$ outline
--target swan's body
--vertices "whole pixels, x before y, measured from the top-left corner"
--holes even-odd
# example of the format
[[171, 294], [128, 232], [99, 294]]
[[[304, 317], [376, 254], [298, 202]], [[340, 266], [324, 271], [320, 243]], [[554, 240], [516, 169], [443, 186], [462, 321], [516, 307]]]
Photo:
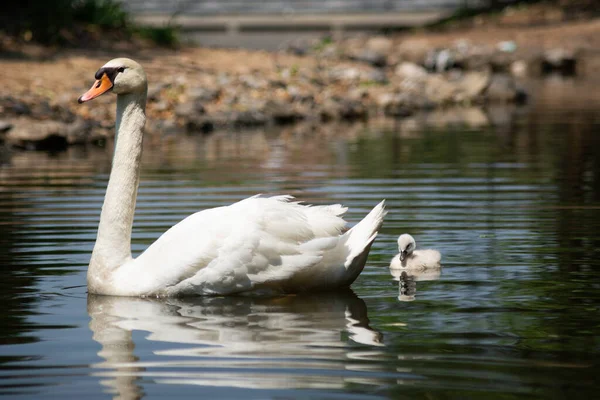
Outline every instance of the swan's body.
[[171, 228], [135, 260], [131, 254], [131, 232], [138, 186], [147, 88], [145, 73], [139, 64], [129, 59], [114, 59], [97, 71], [95, 85], [80, 98], [80, 102], [88, 101], [112, 89], [117, 95], [116, 142], [112, 169], [102, 210], [97, 238], [88, 269], [87, 279], [89, 293], [125, 296], [171, 296], [229, 294], [255, 291], [278, 292], [298, 292], [317, 289], [323, 290], [350, 286], [363, 269], [371, 246], [382, 223], [385, 212], [382, 201], [356, 226], [342, 234], [346, 224], [342, 217], [346, 209], [340, 205], [309, 206], [290, 201], [290, 196], [264, 198], [255, 196], [226, 207], [218, 207], [193, 214]]
[[399, 268], [419, 270], [420, 269], [437, 269], [441, 268], [441, 253], [435, 250], [416, 250], [416, 243], [413, 237], [408, 234], [404, 234], [399, 237], [398, 242], [399, 253], [391, 260], [390, 268], [395, 269]]

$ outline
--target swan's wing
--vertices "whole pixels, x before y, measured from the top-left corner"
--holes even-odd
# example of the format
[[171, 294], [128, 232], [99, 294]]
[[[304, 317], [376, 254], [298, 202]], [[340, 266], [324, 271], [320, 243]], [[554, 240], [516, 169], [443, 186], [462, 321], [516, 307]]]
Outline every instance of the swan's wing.
[[402, 267], [409, 269], [422, 270], [440, 268], [441, 255], [438, 251], [434, 250], [427, 249], [425, 250], [415, 250], [411, 256], [406, 259], [406, 262], [402, 263]]
[[336, 247], [345, 224], [341, 216], [346, 210], [340, 206], [310, 207], [291, 202], [289, 196], [267, 198], [253, 197], [226, 207], [221, 207], [200, 212], [190, 216], [171, 228], [135, 260], [116, 271], [115, 282], [127, 282], [129, 288], [121, 288], [134, 294], [161, 295], [224, 294], [248, 291], [257, 287], [281, 289], [281, 285], [300, 271], [308, 270], [322, 261], [328, 250]]
[[425, 263], [429, 266], [438, 266], [441, 262], [441, 254], [439, 251], [431, 249], [426, 249], [428, 250], [420, 250], [423, 254], [423, 258], [425, 259]]

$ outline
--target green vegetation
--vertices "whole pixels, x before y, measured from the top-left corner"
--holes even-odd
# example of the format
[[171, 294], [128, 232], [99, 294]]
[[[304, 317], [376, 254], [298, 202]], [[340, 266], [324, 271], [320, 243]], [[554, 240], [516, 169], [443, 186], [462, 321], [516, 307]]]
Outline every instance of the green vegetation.
[[0, 29], [3, 33], [14, 36], [44, 44], [77, 44], [82, 41], [93, 40], [99, 33], [108, 32], [119, 37], [127, 39], [137, 35], [148, 39], [160, 45], [172, 46], [177, 43], [177, 31], [171, 26], [154, 28], [146, 27], [138, 27], [133, 24], [128, 14], [117, 0], [30, 0], [25, 2], [5, 2], [0, 13]]
[[138, 27], [134, 29], [134, 32], [141, 37], [149, 40], [158, 45], [168, 47], [172, 47], [176, 45], [179, 41], [177, 30], [173, 27], [169, 25], [161, 27]]
[[322, 51], [330, 45], [333, 44], [333, 39], [331, 36], [327, 35], [322, 38], [319, 42], [314, 45], [313, 44], [312, 50], [316, 52], [318, 52]]

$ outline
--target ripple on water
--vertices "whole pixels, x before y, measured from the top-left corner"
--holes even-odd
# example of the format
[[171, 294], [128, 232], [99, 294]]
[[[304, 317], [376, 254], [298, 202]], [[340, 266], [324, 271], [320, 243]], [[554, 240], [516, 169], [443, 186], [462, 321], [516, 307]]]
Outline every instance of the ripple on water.
[[[224, 205], [256, 193], [292, 194], [302, 200], [319, 204], [338, 202], [350, 207], [347, 216], [352, 225], [384, 197], [390, 213], [372, 249], [367, 267], [349, 292], [271, 298], [135, 299], [86, 296], [84, 275], [93, 245], [110, 164], [108, 152], [101, 150], [83, 156], [74, 150], [53, 156], [15, 152], [10, 164], [0, 167], [0, 265], [4, 310], [0, 333], [0, 394], [37, 398], [42, 395], [66, 398], [93, 396], [100, 391], [128, 398], [179, 396], [217, 398], [362, 398], [446, 397], [467, 398], [512, 396], [594, 398], [598, 368], [599, 282], [600, 162], [593, 152], [577, 153], [582, 143], [593, 144], [597, 125], [567, 124], [553, 116], [540, 130], [518, 122], [511, 129], [511, 141], [499, 130], [463, 131], [458, 142], [456, 133], [426, 129], [407, 139], [392, 131], [365, 132], [356, 138], [335, 140], [318, 136], [278, 138], [261, 132], [181, 138], [181, 142], [147, 150], [144, 157], [132, 247], [137, 254], [175, 222], [200, 209]], [[443, 269], [437, 272], [403, 273], [386, 268], [397, 251], [397, 236], [410, 231], [421, 248], [435, 248], [443, 253]]]

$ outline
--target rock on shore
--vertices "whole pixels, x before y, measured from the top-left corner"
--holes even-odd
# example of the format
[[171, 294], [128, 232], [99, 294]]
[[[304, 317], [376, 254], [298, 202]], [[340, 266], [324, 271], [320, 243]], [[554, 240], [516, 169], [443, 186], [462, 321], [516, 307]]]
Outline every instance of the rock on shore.
[[[393, 43], [385, 37], [372, 37], [359, 46], [356, 42], [352, 51], [340, 51], [336, 44], [334, 50], [323, 49], [312, 55], [300, 57], [279, 53], [194, 49], [166, 55], [157, 52], [145, 58], [151, 60], [144, 63], [149, 77], [147, 133], [156, 135], [182, 132], [207, 134], [218, 128], [292, 124], [302, 121], [315, 122], [364, 120], [381, 116], [403, 118], [423, 109], [443, 108], [452, 105], [470, 106], [480, 104], [521, 101], [525, 97], [512, 75], [495, 71], [486, 64], [471, 69], [451, 68], [429, 68], [422, 62], [414, 62], [427, 52], [417, 46], [405, 46], [402, 57], [393, 52]], [[80, 61], [67, 55], [56, 59], [53, 64], [38, 64], [35, 71], [19, 70], [21, 81], [30, 81], [28, 88], [0, 93], [0, 105], [5, 141], [15, 147], [25, 149], [60, 148], [75, 144], [103, 141], [113, 135], [114, 101], [108, 95], [82, 105], [76, 103], [77, 96], [89, 86], [94, 70], [106, 60], [99, 61], [92, 68], [90, 60]], [[35, 74], [43, 74], [44, 67], [59, 70], [64, 63], [72, 76], [89, 77], [81, 80], [81, 86], [65, 91], [65, 87], [50, 87], [51, 79], [40, 80]], [[207, 53], [222, 61], [211, 63]]]

